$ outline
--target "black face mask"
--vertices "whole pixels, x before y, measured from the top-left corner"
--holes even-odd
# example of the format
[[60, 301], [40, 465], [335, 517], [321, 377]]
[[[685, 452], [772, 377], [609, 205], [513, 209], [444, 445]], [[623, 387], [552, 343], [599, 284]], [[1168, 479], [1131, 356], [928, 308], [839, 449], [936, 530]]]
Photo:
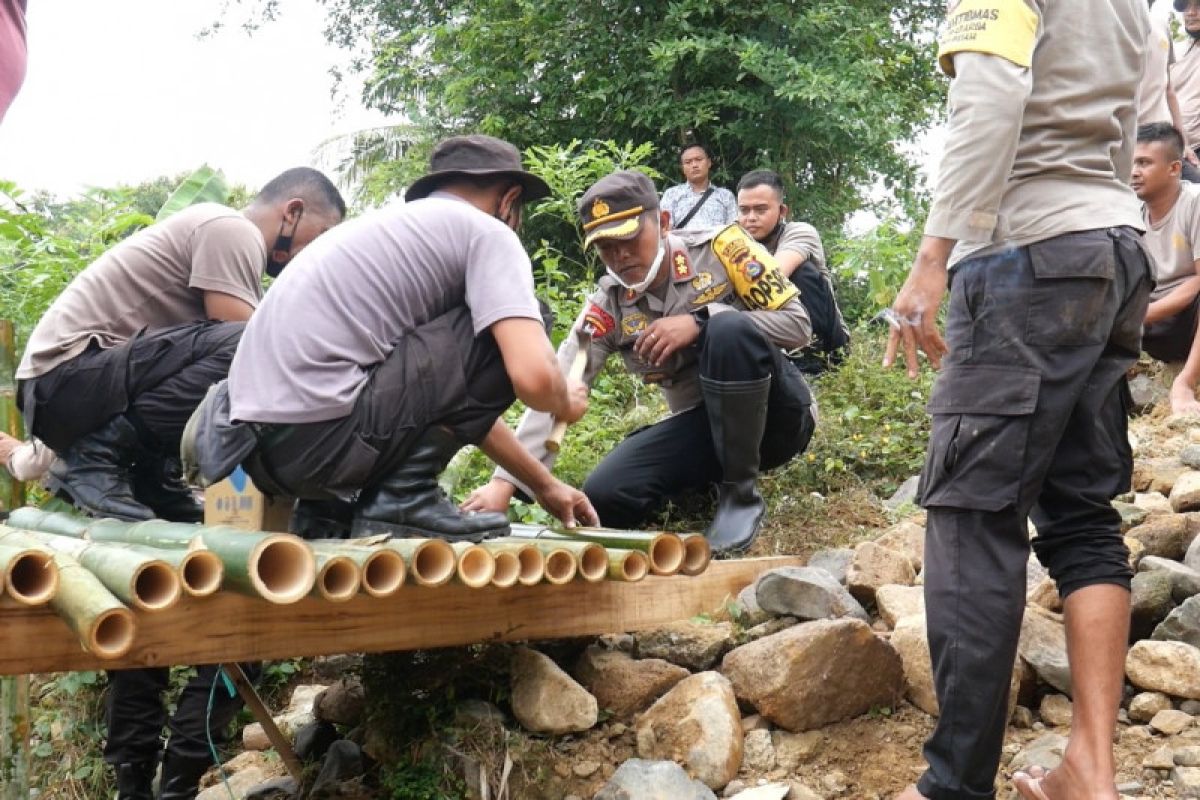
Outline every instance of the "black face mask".
[[269, 253], [265, 271], [272, 278], [278, 277], [290, 259], [295, 234], [303, 214], [303, 208], [300, 208], [290, 233], [285, 234], [284, 229], [287, 220], [281, 221], [280, 229], [274, 244]]
[[1185, 32], [1194, 40], [1200, 40], [1200, 30], [1191, 30], [1185, 28]]

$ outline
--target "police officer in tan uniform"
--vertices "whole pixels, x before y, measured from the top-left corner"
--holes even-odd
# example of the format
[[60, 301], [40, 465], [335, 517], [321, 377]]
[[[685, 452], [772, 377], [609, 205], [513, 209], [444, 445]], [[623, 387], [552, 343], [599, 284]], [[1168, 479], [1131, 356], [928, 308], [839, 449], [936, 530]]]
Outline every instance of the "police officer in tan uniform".
[[[797, 289], [778, 271], [773, 256], [737, 225], [703, 231], [668, 231], [668, 216], [660, 212], [653, 183], [638, 171], [619, 171], [600, 180], [585, 192], [579, 204], [587, 246], [595, 246], [609, 271], [587, 302], [572, 334], [559, 346], [559, 363], [566, 371], [582, 345], [587, 348], [584, 381], [590, 385], [610, 355], [619, 354], [628, 371], [661, 387], [671, 413], [666, 419], [633, 433], [604, 458], [582, 487], [606, 526], [634, 527], [644, 522], [668, 497], [686, 489], [719, 484], [719, 505], [707, 535], [716, 551], [738, 552], [750, 546], [765, 516], [765, 504], [756, 486], [759, 471], [783, 464], [806, 447], [814, 428], [811, 395], [800, 374], [779, 349], [801, 347], [809, 341], [812, 326]], [[503, 510], [521, 483], [500, 469], [490, 484], [476, 491], [463, 506], [473, 510]], [[549, 467], [555, 458], [545, 445], [554, 421], [547, 413], [526, 413], [517, 436], [529, 451]]]
[[[1125, 370], [1137, 360], [1152, 274], [1139, 237], [1144, 224], [1130, 181], [1135, 140], [1137, 86], [1144, 71], [1149, 22], [1145, 0], [963, 0], [951, 3], [939, 48], [940, 64], [950, 77], [948, 132], [937, 188], [915, 264], [892, 309], [894, 326], [887, 362], [903, 342], [909, 374], [916, 375], [918, 346], [942, 369], [930, 395], [931, 434], [918, 497], [927, 510], [925, 593], [933, 674], [941, 716], [923, 751], [929, 768], [902, 800], [992, 798], [1007, 719], [1008, 693], [1025, 606], [1029, 518], [1038, 530], [1032, 546], [1062, 595], [1074, 702], [1071, 732], [1061, 765], [1047, 775], [1034, 768], [1013, 778], [1025, 800], [1117, 800], [1112, 742], [1122, 690], [1130, 613], [1130, 563], [1111, 498], [1129, 489], [1132, 461], [1127, 435]], [[937, 331], [937, 316], [949, 281], [945, 342]]]

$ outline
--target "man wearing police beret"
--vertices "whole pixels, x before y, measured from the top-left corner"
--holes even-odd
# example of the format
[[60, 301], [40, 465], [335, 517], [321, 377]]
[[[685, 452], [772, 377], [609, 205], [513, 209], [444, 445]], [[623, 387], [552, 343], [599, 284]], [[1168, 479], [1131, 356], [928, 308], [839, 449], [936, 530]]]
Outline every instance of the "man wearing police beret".
[[[783, 464], [806, 447], [814, 428], [811, 393], [799, 373], [780, 351], [803, 346], [809, 341], [812, 325], [795, 287], [781, 275], [772, 256], [738, 225], [702, 231], [669, 231], [669, 217], [660, 211], [653, 183], [638, 171], [618, 171], [600, 180], [586, 191], [578, 204], [588, 247], [594, 245], [607, 270], [558, 353], [560, 366], [571, 364], [581, 346], [588, 348], [583, 380], [590, 385], [610, 355], [619, 354], [627, 370], [662, 389], [671, 413], [664, 419], [629, 436], [600, 462], [583, 487], [605, 526], [635, 527], [644, 522], [668, 497], [686, 489], [719, 484], [719, 505], [707, 533], [715, 552], [739, 552], [750, 546], [765, 516], [765, 503], [756, 485], [760, 470]], [[502, 469], [463, 504], [469, 510], [502, 510], [522, 484]], [[518, 439], [537, 458], [550, 467], [554, 457], [545, 444], [554, 422], [550, 414], [528, 411], [518, 430]]]

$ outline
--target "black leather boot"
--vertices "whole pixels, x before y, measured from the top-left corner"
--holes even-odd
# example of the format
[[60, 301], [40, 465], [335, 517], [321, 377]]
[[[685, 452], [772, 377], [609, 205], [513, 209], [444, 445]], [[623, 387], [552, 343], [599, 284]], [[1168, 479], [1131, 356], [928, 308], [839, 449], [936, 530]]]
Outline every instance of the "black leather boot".
[[186, 758], [168, 749], [163, 759], [159, 788], [158, 800], [194, 800], [198, 793], [199, 781], [212, 763], [209, 758]]
[[137, 500], [151, 509], [158, 518], [174, 522], [197, 523], [203, 521], [203, 507], [182, 477], [182, 466], [179, 458], [151, 453], [144, 453], [132, 470], [133, 493]]
[[307, 540], [326, 539], [344, 539], [349, 536], [354, 514], [354, 505], [338, 500], [316, 500], [296, 499], [288, 525], [289, 531]]
[[153, 800], [152, 783], [154, 775], [154, 765], [152, 761], [142, 763], [123, 763], [115, 765], [115, 770], [117, 789], [117, 800]]
[[771, 377], [750, 381], [717, 381], [701, 377], [702, 391], [717, 455], [723, 469], [716, 512], [705, 534], [714, 553], [734, 554], [749, 549], [760, 528], [766, 512], [766, 505], [757, 487], [760, 462], [760, 448], [766, 421]]
[[507, 534], [510, 530], [506, 515], [495, 512], [464, 514], [447, 498], [437, 483], [438, 477], [463, 444], [448, 430], [438, 425], [426, 430], [413, 446], [403, 463], [357, 503], [351, 535], [355, 538], [387, 533], [400, 537], [430, 537], [453, 541], [479, 542], [484, 539]]
[[141, 449], [141, 444], [136, 430], [130, 421], [119, 414], [97, 430], [81, 438], [59, 455], [51, 467], [47, 483], [51, 490], [86, 513], [99, 517], [109, 517], [132, 521], [154, 519], [154, 512], [135, 498], [132, 489], [130, 471]]

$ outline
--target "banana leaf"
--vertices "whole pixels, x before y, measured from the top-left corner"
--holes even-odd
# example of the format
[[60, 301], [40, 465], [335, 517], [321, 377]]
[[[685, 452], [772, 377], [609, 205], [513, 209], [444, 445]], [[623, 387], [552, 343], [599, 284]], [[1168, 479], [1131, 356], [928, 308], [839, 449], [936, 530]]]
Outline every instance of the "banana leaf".
[[159, 222], [184, 208], [197, 203], [208, 202], [224, 203], [228, 200], [229, 188], [222, 172], [204, 164], [184, 180], [170, 195], [158, 212], [154, 221]]

